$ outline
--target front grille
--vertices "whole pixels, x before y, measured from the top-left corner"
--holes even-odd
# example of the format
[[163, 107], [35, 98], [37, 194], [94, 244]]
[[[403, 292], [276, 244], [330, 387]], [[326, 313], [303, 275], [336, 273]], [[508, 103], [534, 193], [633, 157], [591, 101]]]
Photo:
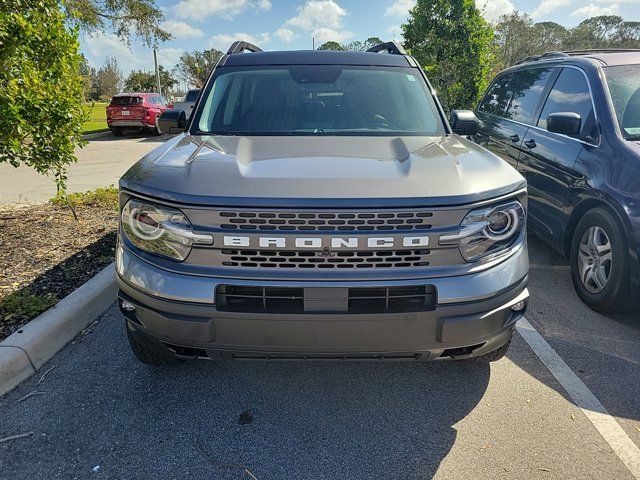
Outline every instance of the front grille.
[[429, 230], [432, 226], [430, 220], [434, 213], [426, 211], [372, 212], [343, 212], [339, 213], [301, 212], [264, 212], [228, 211], [219, 211], [220, 227], [226, 230], [316, 231], [389, 231], [393, 230], [406, 231]]
[[[337, 311], [323, 312], [315, 307], [312, 312], [305, 312], [305, 289], [301, 287], [275, 287], [253, 286], [219, 285], [216, 291], [217, 310], [221, 311], [251, 313], [269, 313], [288, 314], [321, 313], [369, 314], [384, 313], [403, 313], [435, 310], [437, 301], [435, 287], [430, 285], [381, 287], [368, 287], [348, 288], [348, 294], [345, 298], [344, 308]], [[336, 308], [336, 302], [330, 301], [332, 308]]]
[[327, 257], [321, 252], [310, 251], [246, 250], [231, 250], [223, 249], [222, 253], [223, 257], [222, 265], [232, 267], [288, 268], [311, 269], [315, 268], [324, 269], [383, 268], [395, 268], [424, 267], [429, 265], [429, 258], [430, 250], [426, 249], [414, 250], [390, 250], [343, 252], [332, 252]]

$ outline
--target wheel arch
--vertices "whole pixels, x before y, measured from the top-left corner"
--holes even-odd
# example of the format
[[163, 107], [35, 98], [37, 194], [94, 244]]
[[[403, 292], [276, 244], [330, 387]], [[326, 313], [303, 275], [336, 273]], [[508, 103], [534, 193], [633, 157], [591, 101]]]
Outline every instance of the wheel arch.
[[575, 228], [582, 217], [589, 211], [599, 207], [603, 208], [614, 216], [624, 228], [623, 236], [627, 239], [631, 230], [631, 225], [627, 216], [623, 214], [624, 210], [615, 200], [602, 197], [585, 197], [578, 202], [572, 209], [565, 229], [562, 247], [563, 252], [568, 256], [570, 252], [573, 235]]

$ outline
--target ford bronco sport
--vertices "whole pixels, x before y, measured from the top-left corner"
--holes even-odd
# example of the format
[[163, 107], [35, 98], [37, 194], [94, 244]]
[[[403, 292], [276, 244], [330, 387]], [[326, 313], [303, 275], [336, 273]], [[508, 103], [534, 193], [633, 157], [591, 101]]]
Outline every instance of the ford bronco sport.
[[420, 66], [396, 43], [383, 44], [366, 52], [301, 51], [267, 52], [244, 42], [235, 42], [213, 70], [187, 122], [184, 111], [169, 110], [160, 117], [159, 129], [177, 135], [141, 159], [120, 180], [121, 217], [116, 261], [119, 287], [119, 306], [125, 318], [130, 344], [139, 361], [164, 365], [188, 358], [300, 359], [498, 359], [507, 351], [515, 324], [527, 307], [526, 186], [523, 177], [502, 159], [464, 138], [475, 133], [479, 122], [471, 111], [453, 111], [450, 123]]

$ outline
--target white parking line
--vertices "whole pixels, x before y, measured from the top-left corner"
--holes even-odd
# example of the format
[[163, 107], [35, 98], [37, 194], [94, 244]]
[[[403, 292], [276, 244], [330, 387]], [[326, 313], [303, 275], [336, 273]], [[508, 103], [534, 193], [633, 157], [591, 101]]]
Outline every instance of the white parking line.
[[562, 386], [595, 427], [636, 479], [640, 480], [640, 449], [631, 439], [596, 397], [529, 322], [525, 317], [517, 323], [517, 330], [538, 357]]

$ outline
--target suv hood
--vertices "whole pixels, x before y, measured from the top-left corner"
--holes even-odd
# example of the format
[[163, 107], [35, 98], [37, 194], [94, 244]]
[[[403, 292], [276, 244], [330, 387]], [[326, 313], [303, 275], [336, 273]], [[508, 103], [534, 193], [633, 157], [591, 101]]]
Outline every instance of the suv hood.
[[443, 137], [255, 136], [195, 136], [181, 134], [145, 156], [122, 177], [119, 186], [131, 191], [176, 202], [207, 205], [260, 206], [345, 206], [340, 200], [349, 200], [349, 206], [412, 205], [431, 206], [469, 203], [509, 193], [525, 185], [524, 178], [508, 164], [476, 144], [455, 135]]

